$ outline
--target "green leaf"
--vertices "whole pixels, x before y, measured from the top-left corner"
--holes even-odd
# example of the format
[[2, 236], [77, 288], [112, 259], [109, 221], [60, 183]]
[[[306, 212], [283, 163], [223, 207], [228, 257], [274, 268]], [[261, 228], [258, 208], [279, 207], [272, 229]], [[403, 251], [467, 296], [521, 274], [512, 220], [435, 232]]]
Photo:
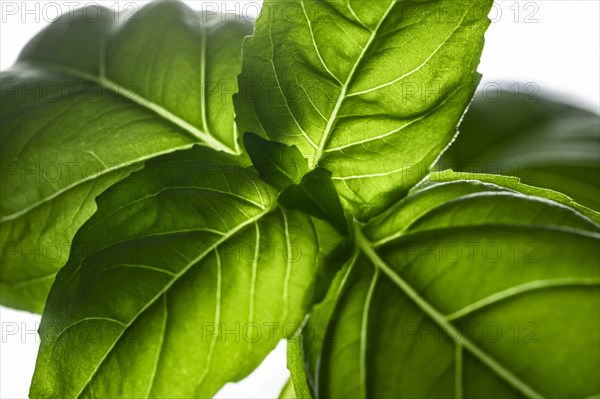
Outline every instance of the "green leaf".
[[294, 184], [299, 184], [305, 174], [309, 172], [308, 162], [300, 152], [296, 146], [289, 146], [285, 144], [273, 141], [267, 140], [253, 133], [245, 133], [243, 139], [245, 148], [261, 178], [263, 180], [279, 191], [283, 191], [287, 187]]
[[[585, 206], [600, 210], [600, 135], [600, 120], [597, 114], [539, 96], [511, 91], [506, 88], [497, 92], [477, 96], [460, 126], [460, 134], [439, 162], [440, 169], [450, 168], [466, 172], [492, 173], [518, 176], [525, 183], [561, 191]], [[527, 85], [519, 85], [528, 90]]]
[[40, 312], [56, 273], [66, 262], [74, 233], [95, 211], [94, 197], [153, 157], [199, 143], [232, 153], [238, 152], [231, 97], [237, 86], [237, 75], [241, 69], [241, 40], [251, 29], [251, 25], [239, 22], [220, 22], [220, 16], [198, 14], [177, 2], [155, 2], [143, 8], [127, 21], [114, 22], [122, 18], [104, 7], [87, 7], [88, 13], [67, 13], [26, 45], [15, 66], [1, 74], [2, 104], [0, 116], [2, 174], [0, 220], [2, 251], [0, 301], [3, 305]]
[[348, 234], [348, 223], [334, 185], [331, 179], [331, 172], [322, 168], [309, 170], [307, 161], [296, 147], [273, 141], [267, 140], [253, 133], [245, 133], [244, 138], [244, 145], [255, 167], [259, 172], [260, 177], [280, 192], [279, 203], [287, 208], [302, 211], [329, 222], [342, 234]]
[[429, 182], [452, 182], [458, 180], [463, 180], [478, 181], [500, 186], [505, 189], [512, 190], [522, 194], [543, 198], [572, 208], [596, 222], [600, 224], [600, 213], [576, 202], [566, 195], [549, 189], [540, 188], [521, 183], [520, 179], [516, 177], [473, 173], [456, 172], [449, 170], [431, 173], [427, 178], [425, 185]]
[[483, 35], [489, 23], [487, 16], [492, 1], [469, 1], [457, 3], [447, 0], [413, 3], [397, 1], [322, 1], [308, 0], [276, 1], [265, 1], [253, 36], [244, 41], [243, 69], [239, 79], [240, 92], [235, 98], [237, 122], [241, 130], [255, 132], [266, 138], [297, 146], [310, 161], [311, 168], [324, 167], [332, 172], [332, 179], [345, 207], [361, 220], [366, 220], [397, 200], [426, 175], [430, 167], [455, 135], [456, 127], [479, 81], [476, 69], [483, 44]]
[[[31, 390], [31, 397], [75, 397], [79, 396], [122, 397], [207, 397], [213, 395], [224, 383], [241, 379], [256, 367], [281, 338], [289, 338], [295, 333], [312, 303], [322, 297], [320, 285], [332, 266], [327, 257], [339, 243], [339, 237], [331, 227], [299, 212], [280, 209], [275, 201], [277, 193], [247, 168], [240, 167], [231, 156], [196, 146], [191, 150], [170, 154], [148, 162], [145, 168], [113, 186], [97, 198], [98, 210], [77, 233], [69, 262], [59, 273], [50, 293], [40, 327], [41, 345]], [[136, 365], [123, 372], [123, 364]]]
[[299, 184], [289, 186], [283, 191], [279, 197], [279, 202], [288, 208], [303, 211], [309, 214], [330, 222], [341, 234], [348, 235], [348, 223], [337, 192], [335, 186], [332, 181], [331, 172], [322, 168], [316, 168], [304, 176]]
[[[600, 279], [600, 226], [576, 210], [549, 199], [537, 197], [483, 181], [450, 181], [441, 182], [430, 182], [412, 191], [410, 196], [365, 226], [356, 226], [357, 254], [338, 278], [323, 303], [312, 312], [303, 333], [306, 370], [315, 397], [479, 398], [484, 397], [592, 397], [600, 392], [600, 321], [597, 316], [600, 311], [599, 291]], [[314, 345], [314, 325], [327, 321], [324, 337]]]

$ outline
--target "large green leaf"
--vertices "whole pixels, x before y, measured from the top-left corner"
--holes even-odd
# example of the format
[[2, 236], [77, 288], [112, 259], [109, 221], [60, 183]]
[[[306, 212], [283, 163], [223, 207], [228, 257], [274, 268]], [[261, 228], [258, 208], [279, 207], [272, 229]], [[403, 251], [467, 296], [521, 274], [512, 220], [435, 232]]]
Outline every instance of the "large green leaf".
[[600, 237], [598, 224], [582, 214], [545, 196], [535, 197], [488, 182], [451, 180], [448, 175], [445, 182], [431, 181], [412, 191], [411, 195], [384, 214], [356, 230], [358, 252], [340, 273], [323, 303], [315, 308], [304, 328], [302, 343], [308, 381], [315, 397], [437, 398], [576, 397], [592, 397], [600, 392], [600, 295]]
[[31, 397], [74, 397], [78, 396], [121, 397], [207, 397], [213, 395], [224, 383], [242, 378], [255, 368], [280, 339], [292, 336], [300, 325], [310, 305], [320, 297], [318, 283], [323, 283], [331, 265], [327, 257], [340, 241], [334, 230], [324, 223], [298, 212], [280, 209], [275, 201], [277, 193], [248, 169], [240, 167], [231, 156], [196, 147], [191, 150], [170, 154], [148, 162], [145, 168], [113, 186], [98, 197], [98, 210], [77, 233], [69, 262], [59, 273], [50, 293], [40, 327], [41, 345], [31, 390]]
[[157, 2], [144, 7], [127, 21], [114, 22], [120, 18], [107, 9], [93, 6], [86, 8], [87, 12], [66, 14], [34, 38], [23, 51], [14, 67], [2, 73], [2, 108], [0, 113], [2, 174], [0, 220], [2, 255], [0, 288], [1, 304], [40, 312], [56, 272], [66, 262], [74, 233], [95, 210], [94, 197], [153, 157], [200, 142], [230, 153], [238, 153], [231, 97], [237, 86], [236, 77], [241, 68], [241, 42], [252, 26], [239, 22], [223, 22], [220, 16], [198, 14], [177, 2]]
[[483, 44], [483, 35], [488, 25], [487, 13], [492, 1], [470, 1], [458, 2], [443, 0], [426, 2], [382, 1], [360, 1], [273, 0], [265, 2], [253, 36], [244, 41], [242, 73], [239, 78], [240, 92], [235, 98], [238, 127], [243, 131], [252, 131], [274, 140], [297, 146], [314, 168], [318, 165], [329, 169], [345, 207], [362, 221], [385, 209], [422, 179], [441, 152], [453, 138], [459, 121], [479, 79], [476, 69]]
[[582, 204], [600, 210], [600, 119], [597, 114], [539, 96], [526, 95], [506, 90], [479, 94], [460, 125], [460, 134], [439, 162], [440, 168], [472, 172], [492, 173], [519, 176], [524, 183], [545, 187], [563, 192]]

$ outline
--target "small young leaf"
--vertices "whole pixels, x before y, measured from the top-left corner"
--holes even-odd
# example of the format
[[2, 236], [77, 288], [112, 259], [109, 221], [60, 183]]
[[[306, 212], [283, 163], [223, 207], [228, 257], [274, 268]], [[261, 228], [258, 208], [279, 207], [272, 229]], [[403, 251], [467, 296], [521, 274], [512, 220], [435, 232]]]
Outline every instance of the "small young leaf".
[[279, 202], [288, 208], [303, 211], [309, 214], [330, 222], [341, 234], [348, 235], [348, 222], [337, 193], [336, 188], [331, 179], [331, 172], [322, 168], [316, 168], [305, 175], [299, 184], [289, 186], [279, 195]]
[[279, 202], [287, 208], [302, 211], [319, 218], [328, 221], [342, 234], [346, 235], [348, 231], [348, 223], [342, 207], [334, 184], [331, 179], [332, 173], [322, 168], [309, 169], [307, 161], [295, 145], [289, 145], [265, 139], [253, 133], [245, 133], [244, 138], [244, 145], [251, 159], [261, 178], [280, 192]]
[[267, 140], [253, 133], [249, 132], [244, 135], [243, 139], [245, 148], [260, 176], [263, 180], [279, 191], [283, 191], [287, 186], [295, 184], [299, 184], [305, 174], [309, 172], [308, 161], [300, 152], [296, 146], [291, 146], [273, 141]]

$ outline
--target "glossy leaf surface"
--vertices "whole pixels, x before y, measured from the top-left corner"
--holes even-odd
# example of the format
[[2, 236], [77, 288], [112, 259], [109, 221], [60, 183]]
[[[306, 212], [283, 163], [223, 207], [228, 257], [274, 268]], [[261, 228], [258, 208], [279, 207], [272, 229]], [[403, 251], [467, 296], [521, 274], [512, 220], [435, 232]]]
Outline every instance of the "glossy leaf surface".
[[149, 162], [145, 168], [112, 187], [98, 198], [98, 210], [76, 235], [74, 251], [67, 265], [60, 272], [50, 294], [40, 329], [42, 341], [31, 391], [31, 397], [74, 397], [78, 396], [127, 397], [166, 396], [170, 397], [211, 396], [226, 382], [238, 380], [254, 369], [279, 340], [294, 335], [312, 302], [318, 298], [317, 279], [323, 279], [328, 265], [324, 257], [340, 242], [332, 228], [299, 212], [285, 211], [277, 207], [275, 192], [252, 172], [239, 166], [232, 157], [197, 147], [190, 150], [171, 154]]
[[153, 157], [199, 143], [230, 153], [238, 153], [231, 98], [236, 89], [236, 77], [241, 67], [241, 43], [243, 36], [251, 32], [251, 25], [240, 22], [222, 22], [220, 15], [199, 14], [176, 2], [155, 2], [141, 9], [127, 20], [105, 8], [90, 5], [85, 12], [67, 13], [33, 39], [24, 49], [15, 65], [2, 73], [1, 147], [0, 154], [3, 167], [1, 191], [0, 226], [2, 239], [1, 304], [40, 313], [55, 274], [66, 262], [75, 232], [95, 210], [94, 197]]
[[483, 35], [488, 25], [487, 12], [492, 2], [469, 1], [457, 3], [443, 0], [414, 3], [398, 1], [335, 1], [294, 0], [290, 1], [265, 1], [261, 17], [257, 20], [254, 35], [245, 41], [243, 68], [239, 81], [240, 93], [236, 95], [236, 116], [240, 130], [255, 132], [273, 140], [297, 146], [314, 168], [320, 166], [329, 169], [344, 206], [360, 219], [365, 220], [382, 211], [424, 177], [441, 152], [454, 137], [457, 125], [479, 80], [476, 70], [483, 44]]
[[[316, 308], [305, 328], [303, 342], [308, 380], [316, 397], [465, 397], [594, 397], [600, 389], [597, 376], [600, 369], [599, 325], [600, 245], [599, 224], [573, 209], [543, 197], [534, 197], [491, 183], [497, 177], [489, 175], [488, 182], [451, 180], [448, 174], [445, 182], [429, 182], [414, 190], [410, 196], [356, 232], [359, 251], [333, 285], [323, 303]], [[319, 326], [326, 326], [325, 334], [315, 334]]]

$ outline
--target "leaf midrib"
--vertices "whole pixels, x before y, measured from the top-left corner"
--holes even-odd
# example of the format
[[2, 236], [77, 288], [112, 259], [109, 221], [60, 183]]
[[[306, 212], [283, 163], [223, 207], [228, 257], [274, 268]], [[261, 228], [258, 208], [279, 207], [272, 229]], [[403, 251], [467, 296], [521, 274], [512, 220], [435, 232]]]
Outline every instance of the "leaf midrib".
[[134, 102], [140, 106], [153, 112], [167, 121], [182, 129], [195, 140], [199, 139], [212, 148], [218, 151], [222, 151], [234, 155], [239, 155], [239, 152], [229, 147], [205, 131], [204, 132], [160, 105], [123, 86], [103, 75], [97, 76], [72, 68], [57, 64], [47, 62], [31, 61], [25, 61], [20, 64], [36, 67], [41, 67], [55, 72], [64, 74], [91, 82], [118, 95], [126, 98]]
[[359, 56], [355, 62], [346, 80], [343, 84], [339, 95], [333, 110], [329, 118], [320, 141], [312, 163], [313, 170], [318, 164], [337, 120], [337, 115], [346, 97], [346, 93], [352, 81], [360, 63], [366, 54], [377, 35], [379, 30], [391, 11], [397, 3], [397, 0], [392, 0], [389, 6], [375, 28], [371, 32], [371, 34], [367, 42], [364, 46]]
[[372, 246], [372, 244], [362, 233], [361, 229], [357, 225], [356, 230], [356, 242], [361, 251], [366, 255], [376, 268], [380, 269], [399, 288], [432, 320], [446, 331], [448, 336], [454, 339], [456, 345], [459, 345], [468, 350], [483, 363], [487, 365], [491, 370], [508, 383], [529, 398], [543, 398], [544, 396], [531, 387], [499, 363], [474, 343], [467, 338], [441, 313], [424, 298], [407, 282], [381, 259]]
[[[40, 67], [94, 83], [118, 95], [122, 96], [151, 111], [191, 135], [194, 141], [200, 140], [213, 149], [235, 155], [239, 155], [239, 149], [233, 150], [208, 133], [200, 130], [159, 105], [121, 86], [115, 82], [107, 78], [101, 73], [99, 77], [75, 69], [52, 63], [25, 61], [20, 64], [34, 67]], [[168, 153], [191, 147], [197, 143], [193, 142], [185, 145], [154, 153], [128, 161], [127, 164], [121, 164], [105, 169], [97, 174], [85, 177], [18, 211], [0, 218], [0, 224], [19, 218], [42, 205], [81, 185], [105, 175]], [[202, 112], [206, 113], [204, 105]], [[203, 119], [203, 124], [208, 123]]]
[[[431, 60], [456, 32], [461, 26], [471, 7], [465, 12], [457, 25], [452, 31], [424, 61], [419, 66], [388, 83], [381, 85], [371, 89], [347, 94], [348, 89], [360, 64], [376, 38], [382, 25], [398, 2], [397, 0], [392, 0], [390, 5], [381, 18], [376, 27], [372, 30], [369, 38], [355, 62], [346, 80], [343, 84], [335, 106], [328, 120], [312, 163], [312, 168], [316, 167], [325, 152], [333, 151], [336, 149], [324, 150], [327, 144], [337, 121], [337, 115], [345, 99], [349, 97], [366, 93], [397, 82], [405, 78], [418, 71]], [[417, 122], [423, 117], [434, 111], [445, 103], [442, 102], [426, 114], [412, 121], [398, 129], [392, 130], [389, 134]], [[320, 55], [313, 37], [312, 38], [313, 44], [322, 64], [330, 75], [339, 82], [339, 79], [330, 72]], [[356, 143], [342, 145], [338, 148], [343, 148], [356, 145]], [[453, 95], [460, 87], [460, 84], [449, 96]], [[363, 141], [363, 142], [376, 140], [378, 138], [371, 138]]]

